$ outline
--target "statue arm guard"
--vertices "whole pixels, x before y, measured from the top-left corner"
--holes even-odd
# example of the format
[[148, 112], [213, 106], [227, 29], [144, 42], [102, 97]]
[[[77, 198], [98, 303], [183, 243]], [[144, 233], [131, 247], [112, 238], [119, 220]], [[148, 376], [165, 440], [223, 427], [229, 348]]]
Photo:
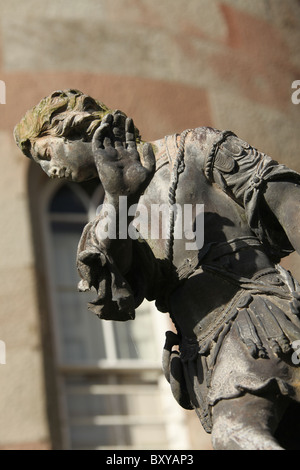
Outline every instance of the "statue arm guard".
[[214, 145], [206, 160], [205, 173], [211, 183], [215, 183], [241, 206], [245, 208], [245, 214], [250, 228], [264, 245], [269, 256], [277, 262], [283, 257], [294, 251], [286, 233], [265, 200], [264, 194], [268, 183], [280, 182], [293, 183], [300, 187], [300, 174], [273, 160], [268, 156], [260, 152], [231, 133], [227, 133], [218, 146]]

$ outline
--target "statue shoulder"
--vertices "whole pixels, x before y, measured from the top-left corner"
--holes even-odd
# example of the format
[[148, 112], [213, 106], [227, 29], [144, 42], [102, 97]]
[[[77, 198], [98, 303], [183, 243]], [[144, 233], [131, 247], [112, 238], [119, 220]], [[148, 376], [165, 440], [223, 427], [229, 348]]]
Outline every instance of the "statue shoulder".
[[212, 181], [212, 175], [214, 166], [219, 163], [220, 166], [226, 171], [231, 171], [234, 163], [230, 157], [217, 162], [221, 158], [217, 157], [219, 149], [229, 136], [235, 136], [233, 132], [227, 130], [223, 131], [210, 127], [199, 127], [192, 130], [189, 134], [186, 141], [188, 152], [195, 156], [203, 171], [208, 181]]

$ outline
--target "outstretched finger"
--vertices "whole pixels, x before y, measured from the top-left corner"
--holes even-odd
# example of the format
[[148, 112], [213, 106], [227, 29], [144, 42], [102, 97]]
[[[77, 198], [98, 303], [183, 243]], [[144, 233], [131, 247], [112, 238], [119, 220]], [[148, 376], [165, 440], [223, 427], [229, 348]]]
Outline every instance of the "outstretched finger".
[[106, 132], [103, 142], [104, 148], [106, 148], [112, 146], [113, 142], [113, 134], [112, 130], [113, 124], [113, 115], [109, 113], [103, 117], [101, 125], [102, 124], [105, 126]]
[[102, 122], [98, 129], [95, 132], [92, 142], [92, 149], [94, 153], [98, 151], [96, 150], [103, 149], [104, 147], [104, 139], [108, 137], [110, 132], [110, 127], [108, 123], [104, 123]]
[[114, 114], [113, 121], [113, 128], [114, 142], [116, 147], [121, 147], [125, 146], [125, 116], [119, 112], [116, 112], [116, 114]]
[[125, 127], [125, 136], [127, 148], [132, 149], [136, 149], [135, 130], [133, 121], [131, 118], [127, 118], [126, 120]]
[[106, 114], [102, 119], [102, 123], [105, 124], [103, 123], [107, 124], [106, 123], [110, 125], [113, 123], [113, 115], [110, 113]]
[[143, 147], [142, 157], [142, 161], [141, 162], [144, 168], [145, 168], [151, 173], [155, 172], [155, 167], [156, 163], [155, 156], [152, 145], [149, 143], [145, 143]]

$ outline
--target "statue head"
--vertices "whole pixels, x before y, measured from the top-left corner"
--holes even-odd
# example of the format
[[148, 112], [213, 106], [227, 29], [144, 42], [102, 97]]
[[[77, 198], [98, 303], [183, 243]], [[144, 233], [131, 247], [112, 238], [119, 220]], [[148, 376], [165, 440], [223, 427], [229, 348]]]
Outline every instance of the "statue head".
[[[105, 115], [119, 113], [126, 118], [125, 114], [120, 111], [112, 111], [102, 103], [83, 93], [78, 90], [71, 89], [62, 91], [56, 91], [41, 100], [38, 104], [28, 111], [14, 129], [14, 137], [17, 144], [24, 154], [38, 163], [50, 177], [62, 177], [76, 181], [83, 181], [97, 176], [95, 164], [92, 153], [92, 139], [95, 132]], [[139, 142], [139, 130], [135, 128], [136, 138]]]

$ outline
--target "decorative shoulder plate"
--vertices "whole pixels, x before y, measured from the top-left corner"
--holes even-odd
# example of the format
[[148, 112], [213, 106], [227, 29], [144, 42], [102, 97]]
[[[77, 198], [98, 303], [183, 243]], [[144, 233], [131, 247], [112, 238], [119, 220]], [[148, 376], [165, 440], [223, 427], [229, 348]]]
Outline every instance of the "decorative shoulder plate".
[[232, 172], [235, 167], [235, 161], [233, 157], [226, 152], [218, 151], [215, 157], [214, 163], [214, 167], [223, 172], [228, 173]]

